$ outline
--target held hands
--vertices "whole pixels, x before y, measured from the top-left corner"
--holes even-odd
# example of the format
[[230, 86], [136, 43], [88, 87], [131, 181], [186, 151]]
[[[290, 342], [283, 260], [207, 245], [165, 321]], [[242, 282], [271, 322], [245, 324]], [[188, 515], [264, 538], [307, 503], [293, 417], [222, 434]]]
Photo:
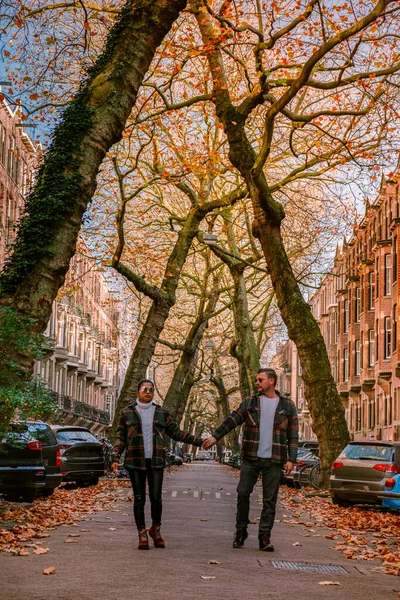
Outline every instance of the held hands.
[[202, 448], [205, 450], [207, 450], [217, 443], [216, 437], [210, 436], [208, 438], [204, 438], [202, 442]]

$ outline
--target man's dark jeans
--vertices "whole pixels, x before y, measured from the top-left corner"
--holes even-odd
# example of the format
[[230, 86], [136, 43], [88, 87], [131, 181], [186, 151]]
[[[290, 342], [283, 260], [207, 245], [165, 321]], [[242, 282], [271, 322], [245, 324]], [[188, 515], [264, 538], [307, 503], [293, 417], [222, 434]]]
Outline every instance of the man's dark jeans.
[[161, 525], [162, 507], [162, 488], [164, 469], [153, 469], [151, 466], [151, 460], [146, 458], [146, 470], [134, 469], [128, 469], [129, 474], [133, 490], [134, 500], [133, 510], [136, 525], [139, 530], [145, 528], [145, 513], [146, 491], [146, 478], [147, 478], [149, 489], [149, 494], [151, 505], [151, 517], [154, 524]]
[[267, 458], [258, 458], [254, 460], [250, 460], [243, 458], [242, 461], [239, 483], [237, 489], [237, 506], [236, 525], [237, 529], [246, 528], [249, 522], [250, 496], [260, 474], [262, 475], [263, 497], [263, 507], [259, 527], [259, 535], [265, 535], [270, 536], [274, 524], [276, 508], [276, 504], [283, 464], [273, 462]]

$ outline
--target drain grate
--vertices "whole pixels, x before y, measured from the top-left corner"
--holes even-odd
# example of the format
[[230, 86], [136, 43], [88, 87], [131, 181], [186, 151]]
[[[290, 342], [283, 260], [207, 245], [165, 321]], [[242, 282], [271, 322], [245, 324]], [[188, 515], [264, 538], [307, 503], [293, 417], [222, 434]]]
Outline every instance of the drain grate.
[[272, 566], [278, 569], [298, 570], [308, 572], [328, 573], [341, 574], [348, 574], [347, 570], [340, 566], [315, 564], [305, 563], [289, 562], [285, 561], [271, 561]]

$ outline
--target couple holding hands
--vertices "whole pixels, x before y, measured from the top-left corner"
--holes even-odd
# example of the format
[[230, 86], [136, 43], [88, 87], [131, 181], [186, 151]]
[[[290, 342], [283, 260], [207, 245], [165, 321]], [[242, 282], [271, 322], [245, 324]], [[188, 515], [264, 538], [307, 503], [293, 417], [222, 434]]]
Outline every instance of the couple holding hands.
[[[139, 536], [138, 549], [149, 549], [148, 533], [152, 539], [156, 548], [165, 548], [165, 543], [161, 534], [162, 498], [162, 487], [165, 464], [165, 436], [208, 450], [234, 428], [243, 425], [242, 462], [237, 493], [236, 529], [232, 547], [241, 548], [248, 536], [247, 527], [249, 520], [250, 497], [258, 477], [262, 476], [263, 505], [259, 526], [259, 548], [263, 551], [274, 551], [270, 538], [275, 518], [276, 504], [282, 470], [288, 475], [296, 463], [298, 440], [298, 419], [294, 403], [276, 390], [277, 375], [273, 369], [263, 368], [258, 371], [256, 382], [258, 393], [244, 400], [215, 430], [212, 436], [202, 439], [181, 430], [165, 409], [153, 402], [154, 383], [146, 378], [138, 384], [138, 398], [124, 409], [121, 414], [112, 459], [112, 470], [117, 473], [120, 456], [125, 451], [124, 466], [129, 474], [133, 490], [134, 503], [133, 508], [135, 521]], [[152, 526], [147, 531], [145, 521], [146, 478], [148, 482], [151, 510]]]

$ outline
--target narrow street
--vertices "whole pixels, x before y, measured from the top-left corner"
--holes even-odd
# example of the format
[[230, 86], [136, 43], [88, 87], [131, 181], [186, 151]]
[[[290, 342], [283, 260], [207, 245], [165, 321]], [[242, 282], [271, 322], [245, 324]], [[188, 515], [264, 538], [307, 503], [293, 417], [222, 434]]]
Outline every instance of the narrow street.
[[[201, 462], [185, 465], [165, 478], [163, 530], [167, 546], [165, 550], [152, 549], [142, 552], [137, 551], [137, 533], [133, 523], [132, 504], [125, 496], [108, 511], [94, 514], [91, 519], [72, 526], [62, 526], [51, 532], [44, 544], [50, 549], [46, 555], [21, 557], [0, 553], [1, 590], [0, 598], [11, 600], [83, 600], [127, 598], [172, 599], [190, 600], [194, 597], [210, 597], [222, 600], [242, 600], [246, 598], [286, 598], [301, 594], [308, 599], [332, 598], [363, 599], [398, 598], [400, 590], [398, 578], [372, 570], [379, 562], [346, 560], [342, 554], [332, 549], [336, 542], [321, 536], [333, 532], [318, 523], [316, 533], [304, 535], [304, 526], [290, 523], [292, 514], [280, 504], [273, 534], [275, 554], [262, 553], [258, 550], [257, 521], [249, 526], [250, 536], [243, 549], [232, 549], [237, 480], [232, 470], [213, 462]], [[325, 568], [320, 572], [307, 572], [274, 566], [273, 561], [306, 563]], [[251, 520], [256, 521], [260, 514], [261, 489], [256, 488], [252, 500]], [[42, 569], [55, 566], [56, 572], [50, 576], [42, 575]], [[64, 543], [68, 538], [77, 543]], [[221, 564], [209, 564], [211, 560]]]

